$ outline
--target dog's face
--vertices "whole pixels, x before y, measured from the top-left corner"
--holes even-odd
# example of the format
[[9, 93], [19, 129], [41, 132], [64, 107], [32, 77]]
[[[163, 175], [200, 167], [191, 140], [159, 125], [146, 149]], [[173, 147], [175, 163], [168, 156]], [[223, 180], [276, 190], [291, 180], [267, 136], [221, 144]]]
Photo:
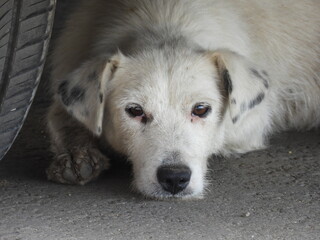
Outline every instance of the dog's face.
[[222, 99], [219, 89], [217, 73], [209, 58], [204, 55], [191, 52], [179, 53], [179, 55], [171, 55], [155, 50], [130, 58], [122, 58], [117, 71], [109, 86], [104, 127], [104, 133], [114, 148], [126, 154], [133, 163], [134, 173], [134, 185], [138, 190], [146, 195], [162, 198], [176, 196], [180, 197], [194, 196], [202, 193], [205, 185], [205, 176], [208, 155], [222, 146], [222, 133], [219, 127], [221, 123]]
[[[114, 149], [126, 155], [133, 165], [134, 173], [134, 187], [144, 195], [159, 198], [181, 197], [185, 198], [196, 197], [201, 197], [206, 185], [207, 160], [211, 154], [216, 153], [223, 149], [225, 128], [224, 119], [227, 111], [230, 111], [229, 98], [233, 105], [236, 100], [231, 94], [231, 79], [225, 63], [220, 54], [211, 54], [185, 50], [179, 52], [159, 50], [152, 50], [129, 57], [118, 54], [106, 63], [101, 64], [91, 63], [76, 72], [73, 76], [81, 75], [81, 79], [87, 79], [91, 76], [99, 80], [78, 80], [73, 84], [85, 87], [88, 100], [66, 107], [81, 121], [97, 134], [103, 134]], [[228, 118], [237, 121], [241, 114], [235, 109]], [[231, 60], [229, 68], [234, 68]]]

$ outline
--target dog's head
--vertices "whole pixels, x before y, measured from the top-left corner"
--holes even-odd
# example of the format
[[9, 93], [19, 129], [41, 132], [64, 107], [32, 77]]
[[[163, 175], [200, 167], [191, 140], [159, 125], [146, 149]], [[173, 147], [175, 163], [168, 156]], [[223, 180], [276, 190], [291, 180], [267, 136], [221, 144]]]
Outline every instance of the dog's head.
[[101, 60], [89, 61], [72, 73], [59, 86], [58, 95], [62, 103], [71, 114], [97, 135], [104, 135], [111, 146], [116, 150], [127, 155], [129, 160], [133, 163], [134, 175], [134, 187], [145, 195], [158, 198], [181, 197], [201, 197], [207, 183], [206, 178], [207, 160], [211, 154], [218, 154], [223, 150], [227, 121], [231, 124], [238, 124], [248, 111], [256, 106], [263, 100], [268, 84], [266, 77], [242, 57], [234, 53], [226, 51], [211, 53], [181, 49], [173, 51], [169, 49], [156, 49], [129, 56], [123, 56], [120, 52], [108, 60]]

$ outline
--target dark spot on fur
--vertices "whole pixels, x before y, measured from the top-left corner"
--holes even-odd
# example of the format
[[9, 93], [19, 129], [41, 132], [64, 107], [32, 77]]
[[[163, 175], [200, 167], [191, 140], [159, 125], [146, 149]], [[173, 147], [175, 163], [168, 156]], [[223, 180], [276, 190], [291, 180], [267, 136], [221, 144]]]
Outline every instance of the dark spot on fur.
[[81, 88], [77, 86], [76, 86], [72, 88], [70, 93], [70, 97], [69, 97], [71, 102], [73, 103], [78, 102], [82, 102], [84, 100], [85, 96], [85, 89]]
[[265, 79], [263, 79], [263, 83], [266, 89], [267, 88], [268, 90], [269, 86], [269, 82]]
[[236, 101], [233, 97], [231, 100], [231, 104], [234, 104], [235, 106], [236, 102]]
[[232, 119], [233, 124], [234, 124], [239, 120], [240, 116], [238, 115], [233, 118]]
[[102, 130], [101, 126], [100, 125], [97, 129], [98, 134], [101, 134]]
[[269, 87], [269, 83], [266, 77], [268, 77], [268, 75], [266, 71], [262, 71], [262, 73], [266, 76], [262, 76], [256, 69], [251, 68], [250, 71], [251, 71], [253, 75], [262, 80], [265, 87], [266, 88], [268, 89]]
[[59, 85], [58, 90], [58, 94], [63, 95], [67, 94], [68, 86], [69, 84], [67, 80], [65, 80]]
[[264, 78], [263, 79], [263, 83], [266, 89], [267, 88], [268, 90], [269, 86], [269, 82], [268, 80], [269, 76], [268, 73], [264, 70], [263, 69], [262, 74], [266, 77]]
[[113, 74], [114, 74], [118, 67], [119, 66], [115, 63], [114, 62], [110, 70], [112, 75]]
[[255, 69], [251, 68], [253, 69], [250, 69], [250, 70], [253, 74], [254, 75], [259, 78], [262, 78], [261, 74]]
[[259, 93], [261, 94], [257, 94], [259, 95], [249, 103], [249, 109], [251, 109], [262, 102], [265, 97], [265, 94], [263, 93]]
[[247, 107], [245, 103], [242, 103], [240, 107], [240, 112], [242, 113], [246, 111], [247, 109]]
[[100, 93], [99, 96], [99, 100], [102, 105], [103, 101], [104, 97], [102, 93]]
[[77, 101], [82, 101], [84, 100], [85, 90], [79, 87], [73, 87], [69, 93], [68, 89], [69, 83], [65, 80], [59, 85], [58, 89], [58, 93], [61, 97], [61, 99], [64, 105], [69, 106]]
[[232, 92], [233, 88], [231, 79], [229, 73], [227, 69], [225, 69], [222, 74], [223, 81], [224, 83], [224, 87], [227, 93], [228, 92], [230, 94]]
[[222, 79], [221, 73], [220, 75], [220, 81], [218, 81], [218, 88], [221, 94], [221, 98], [222, 102], [219, 109], [218, 108], [218, 112], [219, 122], [221, 123], [226, 112], [229, 104], [230, 103], [229, 98], [230, 97], [226, 89], [225, 90], [224, 81]]
[[61, 95], [61, 99], [64, 105], [68, 107], [69, 106], [73, 103], [72, 102], [69, 96], [67, 95]]
[[59, 85], [58, 89], [58, 93], [61, 97], [61, 99], [64, 105], [68, 106], [70, 105], [70, 101], [68, 95], [68, 86], [69, 84], [67, 80], [65, 80]]
[[269, 77], [268, 73], [264, 70], [263, 69], [262, 74], [265, 75], [267, 77]]

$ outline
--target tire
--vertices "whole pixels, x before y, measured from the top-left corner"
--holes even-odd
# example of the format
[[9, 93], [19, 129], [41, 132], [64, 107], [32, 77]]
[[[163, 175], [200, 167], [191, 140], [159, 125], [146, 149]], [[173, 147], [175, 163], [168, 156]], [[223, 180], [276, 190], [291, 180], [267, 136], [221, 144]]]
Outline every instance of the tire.
[[55, 0], [0, 0], [0, 161], [11, 146], [19, 132], [27, 115], [36, 92], [37, 87], [39, 83], [47, 53], [54, 18]]

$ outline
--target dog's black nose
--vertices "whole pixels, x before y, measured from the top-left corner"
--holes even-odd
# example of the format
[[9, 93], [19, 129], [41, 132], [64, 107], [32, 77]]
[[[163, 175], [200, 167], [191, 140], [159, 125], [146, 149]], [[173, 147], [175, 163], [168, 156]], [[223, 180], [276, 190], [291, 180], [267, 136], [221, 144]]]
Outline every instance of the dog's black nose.
[[189, 167], [180, 165], [176, 165], [178, 166], [162, 166], [158, 168], [157, 175], [158, 180], [164, 190], [173, 194], [176, 194], [182, 191], [188, 186], [191, 176], [191, 171]]

